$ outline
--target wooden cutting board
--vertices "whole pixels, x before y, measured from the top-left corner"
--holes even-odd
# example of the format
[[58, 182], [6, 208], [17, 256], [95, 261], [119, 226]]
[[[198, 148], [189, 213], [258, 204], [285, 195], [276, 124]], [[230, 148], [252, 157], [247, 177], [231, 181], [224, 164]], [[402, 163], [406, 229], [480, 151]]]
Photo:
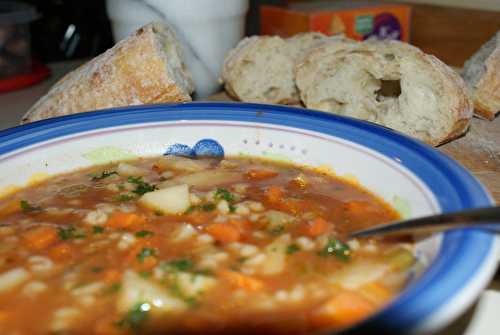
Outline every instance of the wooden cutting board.
[[[475, 175], [491, 193], [497, 203], [500, 204], [500, 116], [493, 121], [488, 121], [476, 118], [473, 119], [470, 129], [465, 136], [443, 145], [436, 149], [440, 151], [459, 162]], [[228, 101], [232, 100], [224, 93], [222, 92], [212, 96], [207, 100], [214, 101]]]

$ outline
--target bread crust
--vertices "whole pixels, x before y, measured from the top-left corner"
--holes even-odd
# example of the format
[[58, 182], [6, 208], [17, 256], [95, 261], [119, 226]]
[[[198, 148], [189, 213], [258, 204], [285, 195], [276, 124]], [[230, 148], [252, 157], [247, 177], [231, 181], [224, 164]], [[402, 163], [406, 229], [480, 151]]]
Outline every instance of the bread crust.
[[474, 104], [478, 116], [485, 118], [489, 120], [493, 120], [498, 112], [500, 112], [500, 47], [498, 43], [494, 51], [488, 58], [485, 63], [486, 71], [477, 84], [473, 94]]
[[433, 55], [428, 55], [419, 50], [433, 67], [437, 71], [443, 76], [444, 93], [451, 97], [453, 102], [450, 106], [449, 111], [452, 115], [453, 122], [449, 130], [449, 134], [440, 139], [430, 139], [428, 143], [435, 146], [448, 142], [462, 135], [468, 130], [473, 113], [473, 104], [466, 86], [460, 75]]
[[112, 48], [66, 75], [51, 88], [48, 93], [36, 102], [24, 116], [21, 123], [27, 123], [52, 117], [107, 108], [132, 105], [168, 102], [182, 102], [191, 101], [190, 95], [194, 87], [189, 73], [182, 64], [182, 74], [187, 84], [183, 87], [177, 83], [167, 63], [162, 43], [156, 34], [167, 32], [165, 27], [157, 23], [152, 23], [141, 28], [127, 38], [119, 42]]
[[[472, 93], [475, 111], [476, 115], [484, 119], [493, 120], [498, 112], [500, 112], [500, 32], [498, 32], [473, 55], [465, 62], [464, 67], [463, 75]], [[491, 53], [488, 52], [491, 47]], [[478, 74], [481, 77], [477, 78]]]

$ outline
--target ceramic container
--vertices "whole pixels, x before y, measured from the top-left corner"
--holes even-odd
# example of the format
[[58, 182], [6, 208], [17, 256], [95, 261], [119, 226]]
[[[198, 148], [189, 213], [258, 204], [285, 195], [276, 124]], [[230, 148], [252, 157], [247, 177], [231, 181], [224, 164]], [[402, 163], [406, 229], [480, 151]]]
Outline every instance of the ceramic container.
[[34, 6], [15, 1], [0, 1], [0, 79], [3, 79], [30, 72], [31, 68], [30, 31], [29, 24], [38, 17]]
[[[39, 178], [88, 166], [113, 161], [173, 153], [177, 150], [218, 155], [249, 155], [327, 168], [337, 175], [356, 179], [360, 184], [386, 200], [405, 217], [491, 205], [492, 198], [480, 183], [461, 166], [432, 148], [398, 133], [363, 121], [291, 107], [232, 103], [191, 103], [187, 104], [130, 107], [99, 112], [91, 112], [40, 121], [0, 132], [0, 189], [4, 191], [24, 185], [35, 176]], [[494, 235], [474, 230], [457, 230], [422, 240], [417, 244], [416, 256], [428, 266], [421, 276], [414, 276], [406, 289], [384, 309], [358, 326], [357, 330], [384, 333], [412, 332], [425, 334], [440, 329], [456, 318], [472, 304], [494, 274], [497, 264], [497, 243]]]

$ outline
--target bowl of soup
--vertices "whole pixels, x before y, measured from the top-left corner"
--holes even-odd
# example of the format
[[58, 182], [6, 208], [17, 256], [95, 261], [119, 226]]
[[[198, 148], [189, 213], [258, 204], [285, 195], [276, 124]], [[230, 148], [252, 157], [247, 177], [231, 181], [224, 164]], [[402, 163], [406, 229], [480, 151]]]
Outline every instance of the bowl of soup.
[[482, 231], [460, 230], [424, 237], [350, 239], [349, 231], [404, 218], [491, 205], [493, 200], [481, 184], [460, 165], [427, 146], [387, 129], [365, 122], [292, 107], [228, 103], [191, 103], [176, 105], [141, 106], [93, 112], [40, 121], [0, 132], [0, 333], [59, 334], [257, 333], [372, 332], [431, 332], [446, 326], [472, 304], [496, 271], [496, 237]]

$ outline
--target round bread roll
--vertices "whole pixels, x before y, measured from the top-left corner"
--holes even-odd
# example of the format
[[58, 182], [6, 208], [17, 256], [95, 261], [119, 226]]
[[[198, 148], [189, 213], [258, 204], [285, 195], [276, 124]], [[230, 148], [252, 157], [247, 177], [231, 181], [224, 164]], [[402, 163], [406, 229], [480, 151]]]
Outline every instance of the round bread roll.
[[296, 68], [296, 83], [299, 89], [301, 98], [306, 107], [374, 122], [412, 136], [432, 145], [438, 145], [448, 141], [464, 133], [468, 128], [473, 111], [472, 104], [463, 81], [459, 75], [435, 57], [424, 53], [418, 49], [405, 43], [394, 41], [374, 41], [358, 43], [345, 40], [325, 43], [313, 50], [309, 54]]
[[300, 103], [298, 92], [294, 80], [294, 69], [296, 61], [302, 58], [305, 52], [327, 37], [320, 33], [303, 33], [286, 39], [276, 36], [255, 36], [243, 39], [226, 57], [221, 74], [226, 90], [232, 97], [241, 101], [280, 104], [296, 104]]
[[497, 32], [494, 36], [475, 53], [464, 65], [463, 76], [472, 93], [476, 115], [489, 120], [493, 120], [498, 112], [500, 112], [500, 32]]

